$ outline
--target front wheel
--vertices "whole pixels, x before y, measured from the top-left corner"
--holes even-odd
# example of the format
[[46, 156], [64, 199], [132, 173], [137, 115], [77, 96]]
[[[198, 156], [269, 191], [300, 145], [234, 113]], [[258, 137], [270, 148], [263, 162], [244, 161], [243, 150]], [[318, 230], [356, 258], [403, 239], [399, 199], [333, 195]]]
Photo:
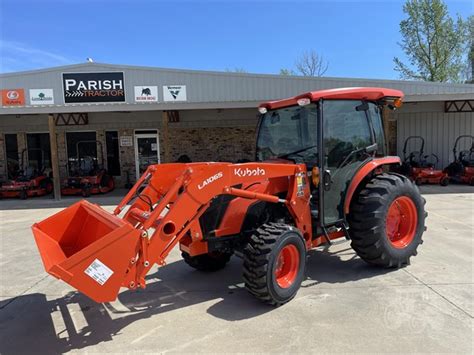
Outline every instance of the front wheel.
[[374, 178], [360, 191], [359, 195], [351, 205], [351, 210], [348, 219], [350, 228], [351, 246], [362, 259], [369, 263], [386, 267], [400, 267], [409, 263], [410, 257], [417, 254], [417, 248], [422, 242], [422, 235], [425, 229], [425, 218], [427, 214], [424, 209], [425, 201], [418, 189], [410, 180], [403, 176], [394, 174], [382, 174]]
[[273, 223], [269, 223], [261, 226], [250, 239], [250, 240], [244, 251], [243, 277], [247, 290], [259, 299], [274, 306], [279, 306], [291, 300], [296, 294], [299, 289], [304, 277], [306, 261], [306, 248], [304, 240], [299, 230], [294, 227], [285, 224]]

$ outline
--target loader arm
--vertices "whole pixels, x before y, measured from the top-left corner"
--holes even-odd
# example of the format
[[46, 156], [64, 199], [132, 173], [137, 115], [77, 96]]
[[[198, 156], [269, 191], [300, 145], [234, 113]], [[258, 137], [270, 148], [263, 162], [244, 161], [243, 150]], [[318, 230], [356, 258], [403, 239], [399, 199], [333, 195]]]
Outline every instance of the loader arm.
[[[131, 267], [129, 275], [123, 285], [130, 288], [145, 287], [145, 277], [153, 264], [163, 265], [170, 251], [188, 234], [196, 248], [207, 248], [202, 241], [203, 235], [198, 220], [209, 206], [211, 200], [218, 195], [225, 194], [255, 200], [284, 204], [293, 218], [296, 227], [304, 233], [306, 239], [310, 244], [311, 228], [309, 210], [309, 184], [306, 180], [306, 170], [304, 165], [258, 163], [237, 164], [221, 163], [195, 163], [189, 164], [151, 165], [144, 174], [145, 179], [137, 183], [113, 213], [118, 214], [135, 194], [146, 182], [146, 186], [140, 193], [140, 197], [131, 206], [123, 218], [142, 231], [143, 236], [139, 255]], [[234, 186], [261, 181], [265, 179], [270, 180], [287, 176], [289, 181], [287, 196], [283, 199], [273, 195], [244, 190]], [[131, 275], [135, 275], [134, 281]]]

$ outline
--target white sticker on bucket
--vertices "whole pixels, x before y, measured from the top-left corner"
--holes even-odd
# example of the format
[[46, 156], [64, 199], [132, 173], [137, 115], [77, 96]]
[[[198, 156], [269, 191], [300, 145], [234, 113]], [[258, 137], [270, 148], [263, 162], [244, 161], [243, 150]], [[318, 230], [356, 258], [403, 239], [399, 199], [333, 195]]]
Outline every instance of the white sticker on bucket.
[[84, 272], [98, 283], [101, 285], [105, 284], [106, 281], [110, 278], [113, 273], [114, 272], [103, 263], [99, 260], [95, 259]]

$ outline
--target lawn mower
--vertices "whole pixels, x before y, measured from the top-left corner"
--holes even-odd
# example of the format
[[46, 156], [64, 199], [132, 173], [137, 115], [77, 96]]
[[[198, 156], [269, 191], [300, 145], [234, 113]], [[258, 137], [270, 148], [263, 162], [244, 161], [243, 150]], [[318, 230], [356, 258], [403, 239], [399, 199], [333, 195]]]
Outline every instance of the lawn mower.
[[[404, 160], [402, 165], [400, 168], [400, 172], [408, 177], [418, 185], [427, 184], [439, 184], [446, 187], [449, 183], [449, 178], [447, 173], [441, 170], [434, 169], [439, 162], [438, 156], [434, 154], [424, 155], [424, 148], [425, 142], [423, 137], [419, 136], [410, 136], [405, 139], [403, 151]], [[420, 146], [419, 151], [412, 151], [407, 157], [407, 148], [408, 144], [411, 140], [420, 142]]]
[[400, 157], [385, 155], [385, 144], [376, 137], [383, 137], [381, 113], [384, 107], [395, 108], [400, 106], [403, 93], [397, 90], [377, 88], [348, 88], [310, 92], [291, 98], [261, 104], [255, 162], [237, 164], [222, 162], [151, 164], [111, 214], [96, 204], [82, 200], [31, 227], [46, 271], [55, 277], [64, 281], [97, 302], [115, 301], [121, 286], [132, 290], [146, 288], [146, 275], [154, 265], [163, 266], [171, 250], [179, 244], [184, 262], [194, 269], [210, 272], [224, 268], [234, 253], [243, 259], [243, 280], [248, 291], [258, 299], [275, 306], [283, 305], [295, 296], [304, 278], [308, 252], [319, 246], [332, 244], [335, 239], [346, 238], [359, 257], [370, 264], [388, 268], [397, 268], [407, 265], [421, 243], [425, 224], [424, 200], [415, 184], [403, 175], [388, 172], [391, 165], [400, 165]]
[[26, 165], [27, 158], [26, 160], [27, 149], [23, 150], [21, 156], [21, 164], [22, 170], [19, 171], [15, 179], [2, 183], [0, 187], [0, 197], [2, 198], [6, 197], [11, 198], [19, 197], [21, 199], [27, 199], [28, 197], [41, 196], [51, 193], [53, 189], [53, 183], [51, 178], [45, 174], [44, 157], [45, 157], [44, 150], [33, 148], [28, 151], [38, 151], [41, 155], [41, 164], [35, 167], [30, 165]]
[[[474, 185], [474, 136], [470, 135], [460, 135], [456, 140], [453, 149], [454, 160], [444, 171], [448, 174], [452, 182]], [[461, 140], [466, 138], [470, 139], [471, 145], [469, 150], [460, 150], [458, 155], [458, 148]]]
[[114, 180], [112, 176], [108, 174], [106, 170], [100, 166], [96, 156], [88, 155], [81, 156], [81, 146], [87, 144], [93, 144], [96, 148], [98, 145], [101, 156], [101, 162], [104, 162], [103, 150], [102, 143], [94, 140], [88, 141], [80, 141], [76, 144], [77, 158], [74, 163], [71, 176], [64, 180], [61, 192], [62, 195], [81, 195], [84, 197], [88, 197], [92, 194], [107, 193], [113, 190], [115, 186]]

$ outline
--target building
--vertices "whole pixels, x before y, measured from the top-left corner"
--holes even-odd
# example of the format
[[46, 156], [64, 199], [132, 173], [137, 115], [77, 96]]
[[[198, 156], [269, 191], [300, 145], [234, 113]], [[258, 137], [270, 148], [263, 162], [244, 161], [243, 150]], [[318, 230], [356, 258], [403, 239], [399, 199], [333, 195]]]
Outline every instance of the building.
[[[78, 152], [97, 156], [122, 185], [128, 180], [133, 182], [147, 164], [176, 161], [183, 153], [194, 161], [235, 161], [239, 159], [253, 159], [257, 118], [257, 105], [263, 101], [287, 97], [309, 91], [331, 88], [361, 86], [377, 86], [399, 89], [405, 92], [404, 106], [400, 110], [388, 113], [385, 118], [390, 152], [401, 155], [405, 138], [411, 135], [423, 135], [426, 141], [425, 152], [437, 154], [440, 168], [446, 166], [452, 158], [452, 145], [459, 134], [474, 134], [474, 84], [449, 84], [406, 81], [303, 77], [168, 69], [92, 63], [74, 65], [0, 75], [0, 88], [2, 92], [2, 106], [0, 110], [0, 180], [7, 178], [9, 170], [24, 159], [33, 164], [47, 165], [50, 158], [48, 115], [52, 115], [55, 125], [61, 178], [67, 176], [70, 163], [76, 159]], [[90, 143], [96, 140], [101, 144]]]

